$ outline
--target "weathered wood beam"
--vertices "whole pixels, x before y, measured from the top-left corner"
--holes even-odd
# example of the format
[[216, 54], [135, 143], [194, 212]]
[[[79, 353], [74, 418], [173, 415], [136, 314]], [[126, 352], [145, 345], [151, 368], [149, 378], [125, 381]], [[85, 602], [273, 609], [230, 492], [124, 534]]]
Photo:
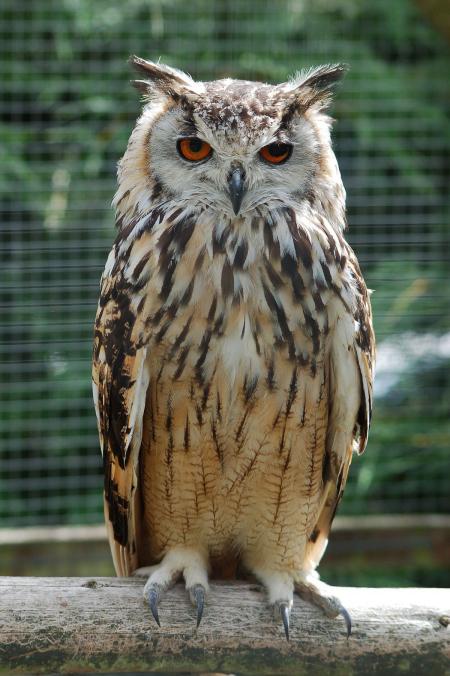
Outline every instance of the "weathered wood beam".
[[447, 626], [450, 613], [450, 589], [379, 589], [339, 588], [339, 596], [353, 617], [353, 635], [347, 640], [343, 619], [329, 620], [320, 611], [296, 598], [291, 620], [291, 642], [287, 643], [280, 623], [273, 620], [263, 592], [258, 586], [237, 582], [212, 584], [200, 630], [195, 631], [195, 613], [182, 586], [178, 585], [165, 595], [160, 606], [161, 630], [156, 626], [142, 597], [143, 580], [134, 579], [95, 578], [36, 578], [2, 577], [0, 581], [0, 674], [168, 672], [310, 675], [357, 674], [382, 674], [386, 676], [403, 673], [435, 675], [444, 674], [450, 665], [450, 630]]

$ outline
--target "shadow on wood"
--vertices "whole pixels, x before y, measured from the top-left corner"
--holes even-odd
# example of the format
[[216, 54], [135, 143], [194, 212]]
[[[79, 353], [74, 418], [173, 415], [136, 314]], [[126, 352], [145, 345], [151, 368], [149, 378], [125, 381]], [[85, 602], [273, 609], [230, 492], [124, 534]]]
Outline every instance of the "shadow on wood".
[[339, 588], [339, 596], [352, 615], [354, 628], [352, 636], [347, 641], [343, 619], [329, 620], [321, 612], [296, 598], [291, 620], [291, 643], [286, 642], [281, 624], [273, 619], [264, 594], [258, 586], [237, 582], [212, 584], [200, 630], [195, 631], [195, 613], [182, 586], [178, 585], [166, 593], [160, 605], [161, 629], [156, 626], [142, 597], [143, 581], [135, 579], [97, 578], [34, 578], [2, 577], [0, 581], [0, 674], [166, 672], [215, 672], [249, 674], [396, 674], [443, 674], [448, 667], [450, 630], [446, 625], [450, 611], [450, 591], [439, 589], [379, 589]]

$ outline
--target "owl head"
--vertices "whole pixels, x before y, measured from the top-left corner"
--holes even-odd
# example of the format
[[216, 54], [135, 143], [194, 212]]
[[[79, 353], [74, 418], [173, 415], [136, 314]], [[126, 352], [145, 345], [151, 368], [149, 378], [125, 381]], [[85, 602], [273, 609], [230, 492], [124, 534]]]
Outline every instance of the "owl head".
[[229, 79], [206, 82], [196, 82], [183, 72], [167, 66], [150, 62], [134, 56], [130, 61], [143, 77], [133, 83], [143, 93], [145, 108], [131, 136], [127, 150], [119, 166], [119, 189], [115, 199], [116, 208], [122, 200], [144, 210], [157, 203], [173, 200], [182, 208], [217, 211], [224, 217], [232, 219], [250, 216], [258, 209], [275, 209], [281, 205], [298, 205], [302, 200], [311, 199], [312, 192], [325, 194], [337, 184], [341, 185], [339, 173], [331, 147], [329, 131], [330, 119], [326, 114], [332, 88], [343, 76], [345, 68], [342, 64], [322, 66], [299, 74], [290, 81], [277, 85]]

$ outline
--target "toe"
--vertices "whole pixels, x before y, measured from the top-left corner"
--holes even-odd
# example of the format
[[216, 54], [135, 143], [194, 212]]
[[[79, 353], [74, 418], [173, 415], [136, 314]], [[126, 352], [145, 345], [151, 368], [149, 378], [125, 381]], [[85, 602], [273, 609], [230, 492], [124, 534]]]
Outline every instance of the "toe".
[[273, 603], [273, 607], [274, 615], [275, 619], [279, 621], [280, 617], [282, 622], [286, 639], [288, 642], [290, 639], [290, 634], [289, 630], [290, 626], [290, 616], [293, 604], [292, 600], [284, 598], [277, 600]]
[[285, 602], [281, 602], [279, 605], [279, 611], [282, 621], [285, 633], [286, 639], [289, 643], [289, 627], [290, 613], [290, 609], [289, 604]]
[[159, 602], [161, 597], [162, 589], [160, 585], [156, 583], [151, 583], [146, 585], [144, 595], [148, 602], [153, 616], [158, 626], [161, 627], [159, 618], [158, 609]]
[[342, 604], [339, 598], [334, 595], [334, 589], [321, 581], [316, 573], [307, 573], [303, 572], [297, 576], [295, 584], [295, 591], [305, 600], [313, 604], [322, 609], [326, 616], [330, 618], [335, 618], [341, 615], [345, 622], [348, 639], [350, 637], [352, 629], [352, 622], [350, 614]]
[[190, 597], [193, 604], [197, 609], [197, 619], [196, 624], [197, 628], [199, 627], [203, 614], [206, 592], [205, 588], [201, 584], [197, 584], [192, 587], [189, 590]]
[[352, 622], [351, 617], [349, 613], [345, 607], [341, 605], [340, 608], [340, 613], [344, 619], [346, 625], [347, 633], [347, 638], [349, 638], [352, 632]]

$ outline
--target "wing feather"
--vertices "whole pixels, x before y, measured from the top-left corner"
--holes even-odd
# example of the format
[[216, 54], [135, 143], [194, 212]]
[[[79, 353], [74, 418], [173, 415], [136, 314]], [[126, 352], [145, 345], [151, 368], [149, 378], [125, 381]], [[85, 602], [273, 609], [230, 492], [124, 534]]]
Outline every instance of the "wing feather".
[[330, 355], [329, 420], [323, 476], [324, 480], [322, 505], [317, 522], [310, 539], [307, 554], [311, 567], [315, 568], [319, 562], [327, 544], [329, 532], [340, 501], [344, 492], [353, 451], [362, 453], [366, 446], [371, 419], [372, 405], [373, 371], [375, 355], [375, 340], [372, 325], [372, 318], [369, 294], [354, 255], [351, 251], [348, 261], [355, 300], [352, 308], [346, 308], [336, 323]]
[[138, 309], [141, 296], [125, 277], [123, 273], [124, 262], [118, 259], [110, 272], [106, 269], [101, 284], [101, 291], [95, 326], [93, 361], [93, 389], [104, 468], [104, 494], [105, 516], [110, 544], [117, 575], [128, 575], [139, 565], [138, 536], [139, 513], [138, 480], [139, 453], [142, 439], [142, 424], [149, 378], [146, 341], [142, 339], [145, 330]]

